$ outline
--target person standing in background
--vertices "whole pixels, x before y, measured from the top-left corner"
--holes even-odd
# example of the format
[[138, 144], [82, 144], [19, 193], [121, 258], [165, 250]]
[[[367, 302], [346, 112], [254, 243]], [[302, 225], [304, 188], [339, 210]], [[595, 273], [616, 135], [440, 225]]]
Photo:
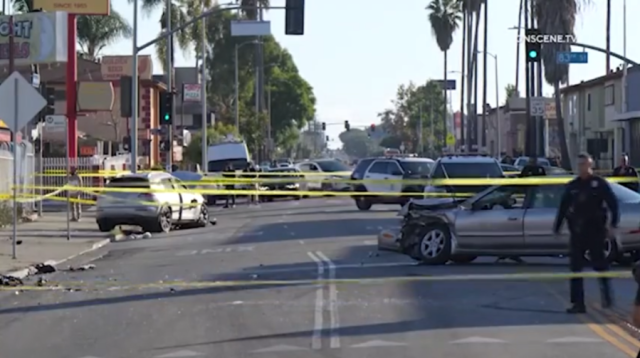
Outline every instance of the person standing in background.
[[[223, 172], [223, 178], [227, 180], [224, 184], [225, 190], [230, 191], [235, 190], [235, 185], [231, 184], [231, 180], [236, 178], [235, 172], [232, 165], [228, 164]], [[236, 198], [235, 194], [229, 194], [229, 192], [226, 196], [225, 204], [223, 208], [235, 208], [236, 204]]]
[[629, 165], [629, 159], [627, 155], [623, 154], [620, 159], [620, 165], [614, 169], [612, 176], [615, 177], [624, 177], [636, 179], [633, 181], [620, 183], [620, 185], [624, 186], [636, 192], [639, 190], [638, 175], [636, 169]]
[[69, 191], [69, 195], [71, 215], [71, 221], [79, 221], [81, 217], [81, 205], [80, 201], [81, 197], [81, 191], [78, 189], [83, 186], [81, 177], [78, 173], [76, 167], [71, 167], [68, 180], [68, 186], [72, 187]]

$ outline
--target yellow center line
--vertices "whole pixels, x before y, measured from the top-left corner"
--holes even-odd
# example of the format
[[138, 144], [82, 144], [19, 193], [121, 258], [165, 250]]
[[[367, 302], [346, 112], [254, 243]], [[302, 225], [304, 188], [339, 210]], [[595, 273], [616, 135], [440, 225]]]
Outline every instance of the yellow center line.
[[[597, 335], [630, 357], [634, 358], [637, 356], [637, 352], [626, 344], [622, 342], [611, 334], [609, 333], [611, 332], [619, 334], [614, 328], [621, 329], [613, 323], [606, 323], [606, 320], [601, 315], [592, 313], [587, 315], [576, 315], [578, 319]], [[560, 302], [566, 305], [567, 301], [551, 288], [547, 284], [543, 283], [543, 285], [549, 293], [553, 296]]]
[[614, 323], [610, 328], [613, 331], [619, 336], [624, 339], [631, 344], [640, 349], [640, 340], [639, 340], [632, 336], [621, 327], [622, 319], [598, 307], [594, 304], [590, 304], [594, 311], [593, 315], [598, 316], [606, 321]]

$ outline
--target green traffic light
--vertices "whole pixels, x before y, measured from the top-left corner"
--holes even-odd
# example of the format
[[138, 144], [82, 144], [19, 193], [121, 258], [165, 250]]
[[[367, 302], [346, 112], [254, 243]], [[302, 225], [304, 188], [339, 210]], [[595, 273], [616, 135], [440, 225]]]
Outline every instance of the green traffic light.
[[537, 58], [538, 54], [537, 51], [533, 50], [529, 51], [529, 57], [532, 58]]
[[164, 120], [167, 121], [170, 119], [170, 115], [167, 113], [166, 115], [165, 113]]

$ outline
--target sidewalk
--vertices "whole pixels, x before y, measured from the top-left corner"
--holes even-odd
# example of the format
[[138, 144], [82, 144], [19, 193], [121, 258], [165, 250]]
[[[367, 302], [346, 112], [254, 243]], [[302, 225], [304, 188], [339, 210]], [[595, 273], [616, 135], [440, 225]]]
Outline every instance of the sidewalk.
[[84, 211], [82, 221], [70, 223], [71, 240], [67, 240], [67, 219], [66, 212], [46, 212], [34, 222], [20, 224], [18, 228], [17, 239], [22, 244], [16, 246], [16, 253], [17, 259], [12, 259], [12, 227], [0, 228], [0, 274], [12, 273], [12, 275], [23, 276], [28, 272], [26, 268], [39, 263], [47, 262], [54, 265], [69, 258], [105, 245], [109, 242], [107, 233], [102, 233], [98, 231], [95, 221], [95, 213]]

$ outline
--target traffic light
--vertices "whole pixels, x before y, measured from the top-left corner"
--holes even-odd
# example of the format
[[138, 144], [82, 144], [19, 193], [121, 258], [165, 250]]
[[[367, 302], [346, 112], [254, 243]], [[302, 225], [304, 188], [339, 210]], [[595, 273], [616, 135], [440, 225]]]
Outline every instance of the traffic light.
[[159, 97], [159, 105], [160, 125], [172, 125], [173, 101], [173, 92], [162, 92]]
[[526, 39], [525, 43], [526, 53], [527, 62], [539, 63], [541, 60], [541, 43], [537, 41], [538, 37], [539, 37], [540, 33], [539, 29], [529, 28], [531, 29], [526, 29], [525, 36], [526, 34]]
[[322, 131], [326, 131], [326, 124], [327, 123], [323, 122], [321, 124]]
[[285, 7], [285, 35], [304, 35], [304, 10], [305, 4], [304, 0], [287, 0]]
[[375, 128], [375, 124], [371, 124], [370, 129], [371, 132], [375, 132], [376, 126]]
[[350, 125], [348, 120], [347, 119], [344, 123], [344, 127], [346, 131], [350, 131]]
[[329, 142], [330, 139], [329, 136], [326, 136], [325, 138], [326, 142]]

